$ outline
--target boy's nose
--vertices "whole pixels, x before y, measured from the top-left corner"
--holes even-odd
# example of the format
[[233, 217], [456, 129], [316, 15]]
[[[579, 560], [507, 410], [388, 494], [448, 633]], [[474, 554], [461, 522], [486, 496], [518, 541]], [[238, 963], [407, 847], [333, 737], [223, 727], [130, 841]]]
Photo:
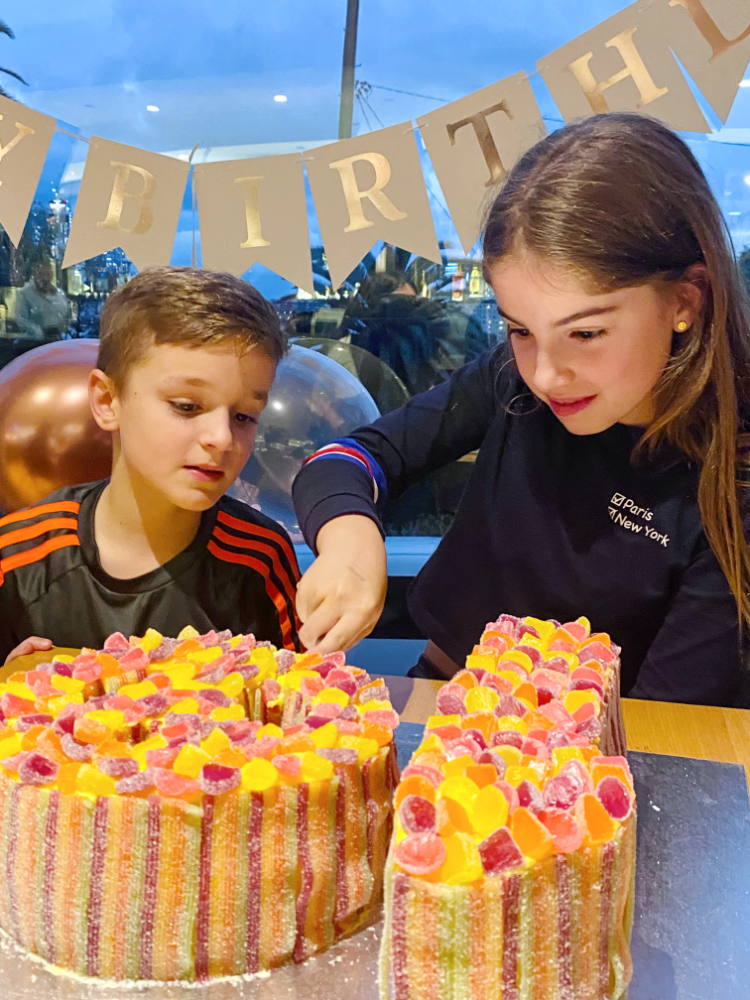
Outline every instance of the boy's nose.
[[228, 413], [214, 413], [204, 428], [201, 437], [201, 443], [205, 446], [221, 451], [227, 451], [232, 447], [233, 437], [231, 425], [231, 419]]

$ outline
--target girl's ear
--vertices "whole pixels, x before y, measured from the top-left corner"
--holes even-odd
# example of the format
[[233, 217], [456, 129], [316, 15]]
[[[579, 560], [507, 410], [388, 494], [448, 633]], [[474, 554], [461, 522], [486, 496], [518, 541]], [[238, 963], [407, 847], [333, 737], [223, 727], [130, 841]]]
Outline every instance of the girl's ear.
[[115, 432], [119, 430], [119, 409], [118, 400], [112, 380], [103, 371], [95, 369], [90, 373], [88, 386], [90, 407], [95, 420], [99, 427], [108, 432]]
[[682, 279], [675, 284], [675, 313], [673, 325], [674, 330], [688, 329], [702, 315], [710, 290], [707, 267], [703, 264], [695, 264], [689, 267]]

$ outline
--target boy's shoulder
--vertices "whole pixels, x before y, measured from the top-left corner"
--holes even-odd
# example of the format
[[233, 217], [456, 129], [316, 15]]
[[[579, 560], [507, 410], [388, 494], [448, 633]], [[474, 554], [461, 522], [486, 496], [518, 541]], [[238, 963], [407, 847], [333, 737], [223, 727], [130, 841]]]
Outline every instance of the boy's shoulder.
[[251, 560], [260, 557], [291, 574], [295, 581], [300, 578], [295, 551], [289, 535], [283, 526], [266, 515], [243, 502], [225, 495], [216, 505], [216, 517], [209, 545], [209, 551], [218, 558], [227, 557], [225, 561], [238, 561], [231, 556], [241, 553]]
[[101, 487], [101, 482], [89, 483], [63, 487], [53, 492], [30, 506], [4, 515], [0, 511], [0, 549], [14, 546], [21, 543], [39, 540], [36, 544], [41, 544], [51, 532], [52, 537], [62, 537], [65, 533], [77, 530], [78, 520], [82, 502], [91, 491]]

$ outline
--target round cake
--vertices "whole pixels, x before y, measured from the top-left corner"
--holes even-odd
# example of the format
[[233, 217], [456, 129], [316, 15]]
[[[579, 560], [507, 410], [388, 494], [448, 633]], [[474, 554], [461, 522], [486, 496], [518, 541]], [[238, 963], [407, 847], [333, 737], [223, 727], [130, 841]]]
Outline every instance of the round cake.
[[636, 827], [634, 781], [626, 759], [619, 691], [619, 650], [606, 634], [592, 635], [586, 618], [565, 624], [504, 615], [487, 627], [465, 668], [437, 693], [437, 715], [429, 719], [423, 740], [402, 775], [395, 797], [396, 820], [386, 869], [385, 926], [381, 947], [380, 993], [385, 1000], [620, 1000], [633, 973], [628, 941], [633, 921]]
[[86, 649], [11, 675], [0, 688], [0, 926], [22, 946], [52, 964], [81, 975], [111, 979], [188, 980], [255, 973], [289, 961], [301, 961], [366, 923], [381, 896], [384, 865], [392, 827], [392, 796], [398, 778], [393, 733], [398, 721], [384, 683], [345, 663], [344, 655], [295, 654], [245, 636], [213, 632], [203, 635], [188, 627], [174, 640], [150, 630], [142, 638], [111, 635], [100, 651]]

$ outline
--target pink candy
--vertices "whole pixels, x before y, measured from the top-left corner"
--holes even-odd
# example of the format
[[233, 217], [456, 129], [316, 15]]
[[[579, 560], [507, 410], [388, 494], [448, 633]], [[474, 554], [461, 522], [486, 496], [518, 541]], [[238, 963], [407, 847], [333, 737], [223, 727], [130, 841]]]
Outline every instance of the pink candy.
[[18, 773], [19, 780], [23, 783], [42, 786], [55, 782], [59, 769], [59, 764], [36, 751], [32, 751], [27, 754], [19, 764]]
[[523, 856], [507, 827], [499, 827], [477, 846], [485, 874], [492, 876], [497, 875], [523, 864]]
[[436, 833], [418, 833], [406, 837], [397, 844], [394, 854], [396, 863], [405, 871], [410, 874], [419, 876], [431, 874], [439, 869], [446, 859], [446, 849], [443, 841]]
[[433, 803], [419, 795], [407, 795], [400, 804], [399, 815], [403, 828], [408, 834], [436, 833], [436, 811]]
[[241, 781], [241, 769], [216, 763], [208, 763], [203, 766], [199, 779], [200, 786], [203, 792], [210, 795], [219, 795], [237, 788]]
[[610, 816], [620, 822], [624, 822], [629, 816], [632, 810], [632, 803], [630, 791], [622, 781], [612, 774], [601, 779], [597, 785], [595, 794]]

